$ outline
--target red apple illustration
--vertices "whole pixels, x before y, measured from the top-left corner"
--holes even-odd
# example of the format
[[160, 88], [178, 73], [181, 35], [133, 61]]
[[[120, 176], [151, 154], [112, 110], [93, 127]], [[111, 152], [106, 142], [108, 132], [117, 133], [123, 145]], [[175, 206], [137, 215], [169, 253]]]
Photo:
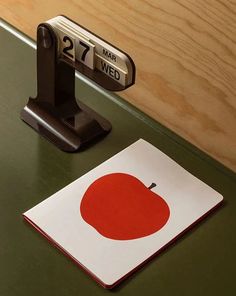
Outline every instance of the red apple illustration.
[[170, 214], [170, 210], [164, 199], [152, 191], [151, 189], [156, 186], [153, 182], [151, 186], [147, 187], [138, 179], [131, 175], [123, 173], [113, 173], [101, 177], [95, 181], [90, 185], [85, 193], [81, 202], [80, 209], [82, 217], [85, 221], [97, 230], [103, 236], [111, 239], [120, 240], [129, 240], [144, 237], [153, 234], [162, 228], [168, 221]]

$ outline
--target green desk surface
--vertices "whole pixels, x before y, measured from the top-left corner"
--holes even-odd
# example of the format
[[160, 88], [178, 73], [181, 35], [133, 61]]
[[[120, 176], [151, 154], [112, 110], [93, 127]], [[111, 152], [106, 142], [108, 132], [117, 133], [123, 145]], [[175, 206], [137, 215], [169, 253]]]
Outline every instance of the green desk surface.
[[[231, 172], [162, 126], [134, 108], [115, 95], [105, 92], [80, 76], [76, 82], [76, 96], [95, 109], [112, 122], [113, 130], [106, 138], [83, 152], [72, 154], [62, 152], [40, 136], [19, 119], [19, 114], [30, 96], [36, 95], [36, 56], [35, 45], [28, 39], [24, 42], [2, 27], [0, 31], [0, 142], [0, 285], [0, 296], [57, 295], [103, 295], [107, 294], [128, 295], [235, 295], [236, 260], [236, 175]], [[222, 194], [225, 199], [224, 205], [188, 232], [129, 279], [111, 291], [103, 289], [83, 271], [59, 251], [53, 247], [30, 226], [23, 221], [21, 214], [113, 155], [141, 137], [146, 139], [175, 160], [186, 169]]]

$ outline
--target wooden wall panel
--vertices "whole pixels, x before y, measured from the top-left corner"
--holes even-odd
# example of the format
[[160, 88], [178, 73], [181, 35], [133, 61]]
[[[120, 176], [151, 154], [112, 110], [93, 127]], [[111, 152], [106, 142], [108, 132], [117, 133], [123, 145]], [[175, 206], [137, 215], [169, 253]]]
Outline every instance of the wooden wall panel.
[[60, 0], [38, 0], [34, 1], [26, 0], [0, 0], [1, 17], [35, 39], [35, 29], [39, 23], [59, 14], [64, 14], [121, 48], [132, 56], [137, 66], [137, 82], [133, 87], [120, 94], [127, 100], [155, 119], [168, 127], [236, 172], [236, 25], [236, 0], [111, 0]]

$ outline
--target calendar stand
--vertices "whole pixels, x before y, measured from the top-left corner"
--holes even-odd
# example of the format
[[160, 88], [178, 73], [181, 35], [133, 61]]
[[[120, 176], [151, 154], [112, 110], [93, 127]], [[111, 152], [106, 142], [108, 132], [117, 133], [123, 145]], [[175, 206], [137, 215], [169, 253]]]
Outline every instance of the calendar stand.
[[76, 66], [75, 62], [68, 60], [64, 57], [63, 59], [58, 56], [58, 38], [52, 27], [46, 23], [38, 25], [37, 36], [37, 97], [33, 99], [30, 97], [28, 102], [21, 113], [21, 119], [31, 126], [40, 134], [52, 142], [63, 151], [72, 152], [76, 151], [93, 142], [110, 132], [112, 126], [109, 122], [94, 111], [82, 103], [76, 101], [75, 94], [75, 70]]

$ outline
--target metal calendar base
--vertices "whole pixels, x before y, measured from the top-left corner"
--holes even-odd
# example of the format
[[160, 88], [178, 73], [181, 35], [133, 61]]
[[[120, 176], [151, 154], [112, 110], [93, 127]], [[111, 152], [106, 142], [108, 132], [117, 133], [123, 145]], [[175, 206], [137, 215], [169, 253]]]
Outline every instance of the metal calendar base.
[[[111, 129], [111, 124], [106, 120], [91, 109], [83, 104], [76, 105], [72, 106], [68, 109], [68, 106], [63, 106], [64, 108], [63, 112], [53, 110], [49, 106], [35, 102], [35, 99], [30, 98], [28, 103], [21, 112], [21, 119], [31, 126], [33, 128], [41, 135], [57, 146], [60, 149], [67, 152], [74, 152], [85, 147], [92, 142], [93, 143], [101, 137], [106, 135]], [[66, 109], [70, 111], [66, 116], [65, 111]]]

